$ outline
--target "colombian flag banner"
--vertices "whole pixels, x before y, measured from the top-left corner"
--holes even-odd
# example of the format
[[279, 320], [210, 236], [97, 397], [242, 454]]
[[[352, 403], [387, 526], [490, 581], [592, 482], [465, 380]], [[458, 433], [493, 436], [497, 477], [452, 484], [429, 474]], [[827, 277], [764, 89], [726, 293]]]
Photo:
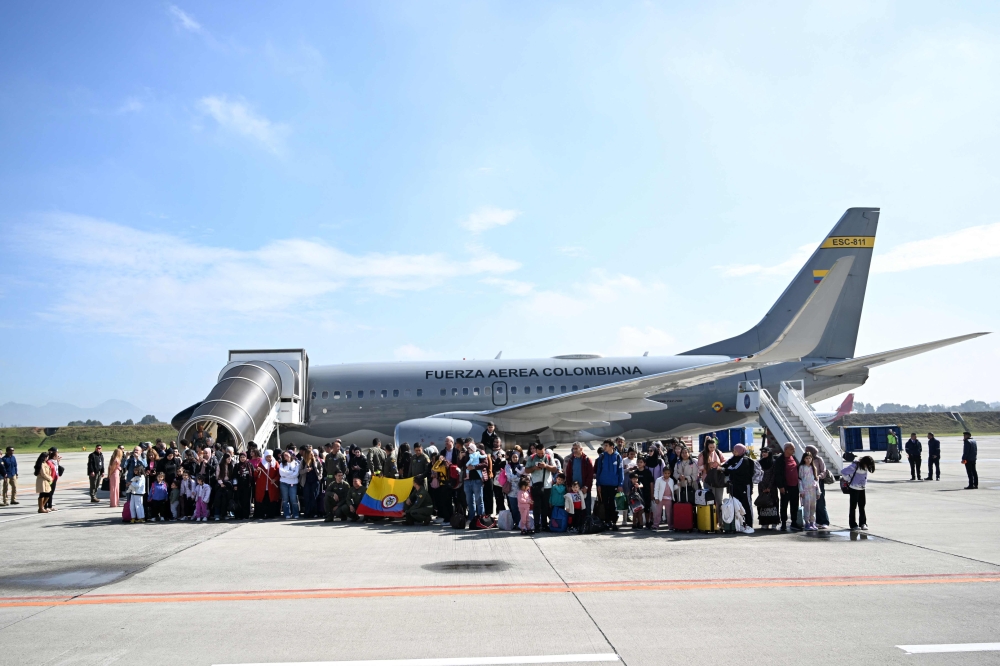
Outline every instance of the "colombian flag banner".
[[375, 476], [371, 480], [366, 493], [357, 509], [358, 515], [369, 516], [396, 517], [402, 517], [404, 510], [404, 502], [409, 496], [413, 488], [413, 478], [391, 479]]

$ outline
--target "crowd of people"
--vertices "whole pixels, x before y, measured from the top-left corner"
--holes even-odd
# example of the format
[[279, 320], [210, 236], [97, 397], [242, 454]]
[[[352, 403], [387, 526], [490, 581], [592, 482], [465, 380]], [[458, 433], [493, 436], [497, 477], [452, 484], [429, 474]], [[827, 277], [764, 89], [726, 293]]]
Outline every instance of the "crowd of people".
[[[103, 448], [98, 444], [87, 460], [91, 502], [96, 502], [99, 488], [109, 489], [111, 507], [123, 504], [123, 517], [130, 522], [182, 520], [281, 519], [370, 520], [357, 512], [372, 477], [412, 479], [413, 489], [404, 502], [403, 521], [410, 524], [438, 522], [471, 529], [498, 526], [523, 532], [617, 530], [622, 526], [650, 530], [693, 528], [684, 517], [691, 507], [715, 507], [694, 514], [700, 531], [727, 531], [726, 504], [738, 511], [738, 531], [750, 533], [755, 521], [759, 528], [814, 531], [831, 525], [826, 505], [827, 488], [836, 479], [812, 445], [798, 458], [792, 443], [779, 448], [772, 439], [759, 453], [738, 443], [728, 457], [719, 450], [717, 441], [709, 435], [697, 453], [681, 440], [655, 441], [640, 450], [620, 439], [606, 440], [593, 460], [579, 441], [565, 458], [538, 443], [506, 449], [492, 423], [479, 440], [446, 438], [441, 447], [384, 443], [376, 439], [366, 452], [353, 445], [344, 453], [340, 439], [317, 448], [289, 445], [282, 451], [262, 450], [252, 441], [244, 453], [219, 444], [200, 427], [192, 441], [144, 443], [128, 453], [120, 446], [113, 451], [106, 468]], [[849, 524], [852, 529], [867, 530], [865, 490], [875, 460], [845, 452], [840, 487], [850, 498]], [[39, 455], [34, 467], [39, 512], [50, 512], [57, 482], [64, 472], [56, 447]], [[16, 504], [17, 461], [10, 447], [0, 461], [5, 506], [9, 487], [12, 504]], [[971, 490], [978, 487], [975, 440], [966, 432], [962, 451]], [[914, 434], [906, 445], [915, 477], [919, 478], [919, 442]], [[930, 444], [933, 458], [940, 458], [940, 445], [935, 438]]]

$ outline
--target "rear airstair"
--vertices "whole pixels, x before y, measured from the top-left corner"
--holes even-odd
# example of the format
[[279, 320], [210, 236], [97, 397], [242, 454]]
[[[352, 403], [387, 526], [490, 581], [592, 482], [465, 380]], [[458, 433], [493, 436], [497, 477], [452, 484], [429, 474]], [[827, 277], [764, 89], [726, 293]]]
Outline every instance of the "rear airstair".
[[777, 401], [766, 389], [761, 389], [757, 382], [740, 382], [737, 403], [739, 411], [757, 411], [761, 421], [782, 446], [790, 442], [795, 448], [796, 457], [800, 458], [807, 445], [815, 446], [828, 469], [835, 477], [839, 477], [843, 453], [837, 441], [831, 437], [814, 412], [804, 396], [802, 380], [781, 382]]

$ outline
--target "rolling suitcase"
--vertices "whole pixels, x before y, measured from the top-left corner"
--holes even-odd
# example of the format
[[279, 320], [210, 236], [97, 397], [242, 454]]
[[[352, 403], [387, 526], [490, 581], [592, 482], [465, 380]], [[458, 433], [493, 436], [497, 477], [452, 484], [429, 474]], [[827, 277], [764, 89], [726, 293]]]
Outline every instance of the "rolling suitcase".
[[689, 503], [673, 503], [673, 526], [676, 531], [692, 531], [694, 528], [694, 505]]
[[714, 532], [716, 528], [716, 507], [713, 504], [709, 505], [700, 505], [696, 507], [697, 513], [697, 528], [699, 532], [707, 533]]

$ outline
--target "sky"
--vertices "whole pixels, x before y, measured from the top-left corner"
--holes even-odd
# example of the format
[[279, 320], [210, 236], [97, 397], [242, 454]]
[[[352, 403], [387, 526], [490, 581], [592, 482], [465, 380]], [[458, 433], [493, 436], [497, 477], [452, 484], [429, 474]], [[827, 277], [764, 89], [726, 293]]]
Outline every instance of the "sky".
[[[127, 400], [164, 418], [205, 397], [231, 349], [305, 347], [312, 363], [543, 356], [571, 353], [671, 355], [738, 333], [756, 324], [847, 207], [880, 206], [882, 213], [856, 353], [867, 354], [971, 332], [1000, 330], [1000, 219], [996, 192], [1000, 173], [1000, 7], [994, 3], [432, 2], [179, 2], [2, 3], [0, 16], [0, 402], [97, 404], [109, 398]], [[1000, 399], [1000, 336], [992, 335], [876, 369], [856, 398], [864, 402], [937, 403]]]

